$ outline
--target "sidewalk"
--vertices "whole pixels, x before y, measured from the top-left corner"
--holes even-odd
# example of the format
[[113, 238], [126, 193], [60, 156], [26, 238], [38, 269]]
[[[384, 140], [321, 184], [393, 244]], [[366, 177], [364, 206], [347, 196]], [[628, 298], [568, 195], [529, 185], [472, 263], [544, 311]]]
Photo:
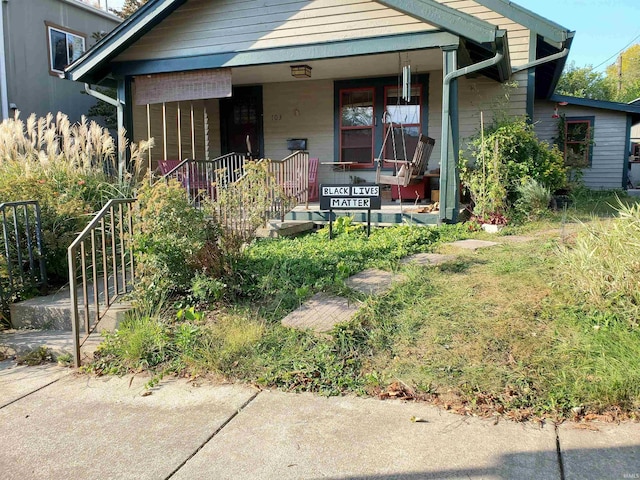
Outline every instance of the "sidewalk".
[[470, 478], [477, 479], [611, 479], [640, 478], [640, 424], [589, 424], [590, 430], [570, 423], [559, 427], [486, 420], [456, 415], [426, 404], [347, 397], [324, 398], [312, 395], [264, 391], [245, 386], [166, 380], [144, 397], [146, 377], [102, 378], [74, 374], [71, 370], [51, 366], [21, 367], [0, 361], [0, 437], [4, 443], [0, 453], [0, 476], [4, 479], [96, 478], [103, 479], [378, 479]]

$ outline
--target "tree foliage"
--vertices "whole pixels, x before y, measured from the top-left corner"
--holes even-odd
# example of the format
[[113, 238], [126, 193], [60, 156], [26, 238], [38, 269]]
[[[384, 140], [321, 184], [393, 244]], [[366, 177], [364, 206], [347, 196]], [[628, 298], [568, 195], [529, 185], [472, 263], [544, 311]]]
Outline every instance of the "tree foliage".
[[619, 79], [619, 68], [617, 63], [607, 67], [606, 73], [612, 84], [615, 92], [614, 100], [625, 103], [632, 101], [640, 97], [640, 44], [635, 44], [630, 47], [621, 54], [622, 68], [622, 75]]
[[594, 71], [593, 66], [577, 67], [573, 62], [566, 68], [557, 85], [556, 93], [582, 98], [620, 102], [627, 103], [640, 97], [640, 44], [636, 44], [623, 51], [619, 58], [622, 64], [621, 75], [618, 60], [606, 68], [605, 72]]
[[134, 13], [141, 7], [146, 4], [148, 0], [125, 0], [124, 4], [120, 10], [116, 9], [111, 9], [111, 11], [122, 18], [126, 19], [127, 18]]
[[572, 62], [565, 70], [556, 87], [556, 93], [575, 97], [602, 100], [614, 100], [614, 94], [613, 84], [610, 79], [604, 73], [593, 71], [593, 67], [590, 65], [583, 67], [578, 67]]

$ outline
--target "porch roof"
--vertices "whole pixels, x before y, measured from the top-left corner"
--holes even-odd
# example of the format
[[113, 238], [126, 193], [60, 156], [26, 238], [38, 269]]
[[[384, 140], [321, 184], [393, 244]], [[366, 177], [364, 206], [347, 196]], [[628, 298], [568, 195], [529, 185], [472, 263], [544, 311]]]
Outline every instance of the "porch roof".
[[[150, 1], [110, 33], [65, 70], [65, 77], [71, 80], [95, 84], [109, 83], [110, 79], [124, 76], [175, 71], [252, 65], [349, 56], [388, 52], [462, 45], [471, 60], [487, 58], [496, 52], [496, 40], [501, 41], [505, 33], [489, 23], [432, 0], [376, 0], [377, 2], [435, 26], [437, 30], [426, 32], [301, 45], [289, 47], [200, 55], [183, 58], [171, 58], [125, 62], [113, 62], [114, 59], [189, 0], [148, 0]], [[493, 76], [503, 80], [510, 75], [510, 67], [505, 60]]]

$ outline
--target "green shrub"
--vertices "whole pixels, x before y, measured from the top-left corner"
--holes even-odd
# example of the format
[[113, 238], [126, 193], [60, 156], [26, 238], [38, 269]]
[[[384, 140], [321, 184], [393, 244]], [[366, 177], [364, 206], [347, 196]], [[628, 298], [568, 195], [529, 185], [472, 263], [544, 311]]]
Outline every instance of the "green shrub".
[[202, 270], [199, 256], [209, 241], [215, 240], [215, 231], [212, 224], [207, 220], [203, 211], [195, 208], [190, 204], [181, 185], [174, 181], [167, 183], [160, 181], [151, 186], [145, 183], [138, 191], [139, 211], [139, 230], [134, 239], [134, 249], [136, 256], [136, 274], [138, 281], [134, 294], [140, 300], [153, 303], [163, 298], [168, 298], [174, 295], [188, 292], [193, 278], [197, 271]]
[[475, 205], [474, 213], [482, 217], [495, 213], [504, 214], [516, 201], [520, 195], [518, 188], [530, 180], [534, 180], [539, 184], [553, 192], [566, 184], [566, 170], [563, 163], [563, 158], [557, 147], [551, 147], [546, 143], [537, 139], [533, 126], [523, 118], [506, 118], [495, 122], [481, 134], [474, 137], [469, 143], [469, 153], [472, 163], [461, 155], [460, 172], [462, 183], [470, 192]]

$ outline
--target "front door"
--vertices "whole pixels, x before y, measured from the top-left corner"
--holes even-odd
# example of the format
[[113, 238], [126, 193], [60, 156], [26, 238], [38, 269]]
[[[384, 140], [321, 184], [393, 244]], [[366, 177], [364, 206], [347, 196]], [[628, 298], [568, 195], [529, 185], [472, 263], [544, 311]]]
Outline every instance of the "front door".
[[233, 153], [249, 154], [254, 158], [262, 158], [264, 152], [263, 131], [263, 125], [262, 86], [252, 86], [250, 87], [233, 87], [232, 98], [228, 98], [220, 100], [221, 140], [222, 154]]

